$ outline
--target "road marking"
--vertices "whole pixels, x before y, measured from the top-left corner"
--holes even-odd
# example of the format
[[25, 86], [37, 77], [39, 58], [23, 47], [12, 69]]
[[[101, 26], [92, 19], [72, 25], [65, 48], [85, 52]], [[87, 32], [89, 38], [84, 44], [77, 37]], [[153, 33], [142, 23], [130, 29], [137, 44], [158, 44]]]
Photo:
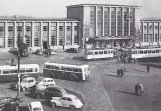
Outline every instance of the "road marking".
[[109, 101], [109, 103], [112, 107], [112, 111], [116, 111], [115, 110], [109, 97], [106, 90], [102, 80], [99, 74], [98, 75], [101, 82], [104, 87], [105, 93]]

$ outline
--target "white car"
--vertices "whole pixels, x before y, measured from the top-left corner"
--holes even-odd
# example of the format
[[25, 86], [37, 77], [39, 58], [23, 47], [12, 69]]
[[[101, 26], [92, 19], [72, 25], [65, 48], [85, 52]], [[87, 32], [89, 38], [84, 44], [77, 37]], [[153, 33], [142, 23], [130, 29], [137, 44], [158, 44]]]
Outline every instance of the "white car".
[[61, 97], [52, 97], [52, 100], [51, 98], [50, 102], [53, 108], [54, 107], [59, 106], [64, 107], [68, 107], [72, 110], [76, 109], [77, 108], [82, 108], [83, 107], [83, 103], [74, 95], [69, 94], [65, 94]]
[[49, 86], [56, 85], [56, 84], [54, 80], [55, 79], [49, 78], [44, 78], [43, 80], [36, 85], [36, 89], [40, 90], [44, 90]]
[[40, 101], [36, 101], [34, 102], [30, 102], [28, 105], [28, 107], [29, 111], [44, 111], [42, 105]]

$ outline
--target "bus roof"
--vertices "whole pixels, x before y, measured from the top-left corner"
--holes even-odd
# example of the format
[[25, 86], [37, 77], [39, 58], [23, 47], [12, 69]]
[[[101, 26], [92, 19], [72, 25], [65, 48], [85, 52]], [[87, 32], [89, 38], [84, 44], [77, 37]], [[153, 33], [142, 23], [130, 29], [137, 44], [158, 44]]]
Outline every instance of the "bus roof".
[[85, 51], [102, 51], [111, 50], [115, 50], [113, 49], [109, 49], [111, 48], [107, 49], [89, 49]]
[[[29, 68], [38, 67], [39, 69], [39, 65], [37, 64], [20, 64], [20, 68]], [[2, 65], [1, 64], [0, 69], [6, 69], [6, 68], [10, 69], [14, 69], [18, 68], [18, 65], [14, 66], [6, 65]]]
[[50, 65], [58, 65], [70, 67], [80, 68], [84, 67], [82, 68], [89, 67], [89, 65], [75, 65], [67, 64], [55, 63], [51, 62], [47, 62], [43, 64], [47, 65], [45, 64]]

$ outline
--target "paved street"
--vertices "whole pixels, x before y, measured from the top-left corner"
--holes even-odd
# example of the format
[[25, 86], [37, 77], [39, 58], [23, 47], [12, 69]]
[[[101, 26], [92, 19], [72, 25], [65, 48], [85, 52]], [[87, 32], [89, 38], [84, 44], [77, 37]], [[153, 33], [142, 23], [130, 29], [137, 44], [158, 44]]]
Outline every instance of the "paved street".
[[[88, 81], [81, 82], [77, 82], [55, 79], [55, 80], [57, 84], [68, 89], [70, 89], [81, 95], [80, 98], [81, 98], [85, 99], [83, 100], [85, 104], [82, 111], [113, 111], [111, 110], [120, 111], [160, 111], [158, 110], [161, 109], [160, 103], [161, 105], [161, 89], [157, 87], [161, 85], [160, 78], [161, 77], [159, 71], [161, 70], [158, 68], [153, 68], [152, 66], [150, 73], [146, 73], [146, 69], [145, 64], [147, 64], [148, 63], [125, 64], [127, 68], [127, 71], [123, 78], [118, 78], [116, 75], [116, 71], [118, 67], [122, 67], [125, 65], [123, 64], [117, 64], [115, 59], [107, 60], [107, 59], [91, 61], [85, 61], [82, 56], [81, 54], [76, 54], [61, 52], [59, 52], [55, 55], [47, 57], [44, 55], [45, 56], [40, 56], [32, 54], [27, 58], [21, 58], [21, 63], [35, 63], [40, 65], [41, 71], [42, 73], [43, 63], [47, 61], [52, 61], [60, 63], [81, 64], [86, 64], [90, 65], [91, 73], [90, 80]], [[142, 83], [144, 86], [145, 92], [143, 96], [135, 96], [134, 93], [134, 87], [137, 83]], [[3, 56], [1, 54], [0, 58], [1, 62], [0, 63], [1, 65], [9, 62], [9, 60], [14, 56], [7, 54]], [[47, 105], [46, 102], [42, 102], [44, 107], [47, 111], [53, 110], [53, 109], [52, 107]], [[36, 100], [25, 96], [24, 95], [26, 103], [29, 101], [34, 101]], [[10, 84], [2, 84], [1, 82], [0, 89], [6, 89], [6, 87]], [[58, 111], [66, 111], [69, 109], [65, 108], [54, 108]], [[25, 103], [22, 104], [26, 105]]]

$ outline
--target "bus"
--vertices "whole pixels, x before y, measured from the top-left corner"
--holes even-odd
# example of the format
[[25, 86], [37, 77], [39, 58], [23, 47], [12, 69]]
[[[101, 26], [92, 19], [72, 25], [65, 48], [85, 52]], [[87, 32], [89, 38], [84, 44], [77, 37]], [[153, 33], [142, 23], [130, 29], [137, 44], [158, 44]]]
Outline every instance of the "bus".
[[136, 49], [130, 49], [130, 53], [131, 59], [135, 59], [133, 58], [137, 59], [148, 58], [154, 58], [161, 57], [161, 48], [138, 48]]
[[45, 64], [44, 62], [43, 75], [46, 77], [56, 78], [61, 79], [77, 81], [79, 81], [84, 80], [82, 81], [89, 79], [90, 71], [89, 66], [87, 65], [78, 65], [62, 64], [58, 63], [46, 62]]
[[[13, 66], [7, 65], [4, 65], [0, 66], [0, 82], [12, 81], [16, 81], [17, 79], [17, 77], [18, 65]], [[20, 64], [20, 77], [23, 78], [24, 76], [35, 77], [33, 78], [38, 79], [39, 75], [39, 65], [37, 64]]]
[[90, 50], [85, 50], [84, 53], [84, 58], [87, 60], [95, 59], [108, 58], [113, 58], [114, 56], [114, 49], [94, 49]]

